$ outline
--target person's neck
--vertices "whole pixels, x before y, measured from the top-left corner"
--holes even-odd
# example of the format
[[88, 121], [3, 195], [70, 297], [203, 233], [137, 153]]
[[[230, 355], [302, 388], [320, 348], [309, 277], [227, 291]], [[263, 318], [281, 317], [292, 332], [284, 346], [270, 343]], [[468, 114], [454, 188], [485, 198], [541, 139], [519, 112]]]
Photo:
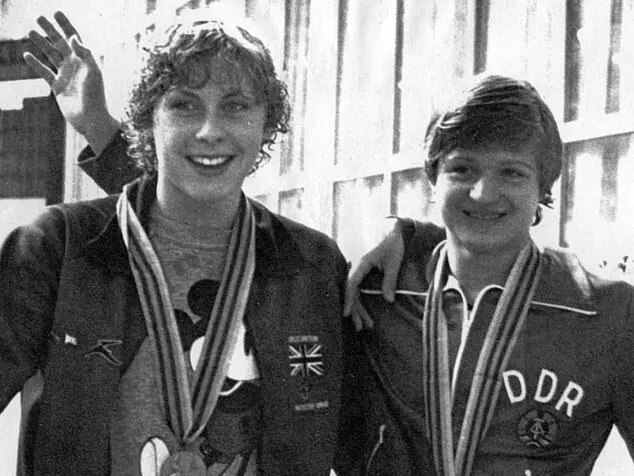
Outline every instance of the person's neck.
[[157, 205], [161, 214], [173, 221], [183, 224], [211, 229], [227, 229], [231, 228], [240, 205], [240, 194], [233, 196], [226, 196], [219, 200], [196, 200], [186, 195], [176, 188], [162, 186], [160, 180], [157, 186]]
[[479, 293], [486, 287], [490, 285], [498, 285], [504, 287], [508, 276], [519, 254], [525, 245], [489, 251], [475, 251], [459, 245], [448, 238], [447, 243], [447, 252], [449, 264], [451, 271], [458, 281], [470, 304], [474, 303]]

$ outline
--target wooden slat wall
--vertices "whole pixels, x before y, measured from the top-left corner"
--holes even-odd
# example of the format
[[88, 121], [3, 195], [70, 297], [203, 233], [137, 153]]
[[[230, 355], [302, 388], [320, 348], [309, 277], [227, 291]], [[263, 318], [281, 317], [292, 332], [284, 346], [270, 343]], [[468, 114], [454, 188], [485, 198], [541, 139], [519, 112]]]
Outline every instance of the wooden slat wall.
[[62, 201], [62, 180], [64, 140], [65, 129], [64, 122], [52, 97], [28, 98], [23, 101], [23, 110], [0, 111], [0, 198], [19, 198], [46, 197], [47, 204]]
[[22, 58], [22, 54], [28, 47], [30, 41], [26, 39], [20, 40], [8, 40], [0, 41], [0, 81], [7, 81], [38, 78], [26, 64]]

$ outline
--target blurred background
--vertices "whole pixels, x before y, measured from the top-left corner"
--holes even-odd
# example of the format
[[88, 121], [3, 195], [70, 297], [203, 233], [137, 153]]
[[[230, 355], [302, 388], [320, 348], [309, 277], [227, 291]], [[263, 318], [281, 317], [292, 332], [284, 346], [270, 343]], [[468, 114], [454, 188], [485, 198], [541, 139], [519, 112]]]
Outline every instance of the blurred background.
[[[634, 156], [631, 146], [634, 129], [634, 0], [189, 0], [91, 0], [0, 0], [0, 240], [16, 225], [31, 219], [47, 204], [101, 196], [99, 189], [74, 163], [85, 142], [61, 118], [44, 80], [36, 79], [21, 58], [28, 46], [27, 31], [36, 27], [35, 18], [63, 9], [103, 67], [110, 108], [123, 118], [129, 84], [135, 75], [141, 37], [162, 24], [184, 16], [219, 14], [248, 19], [271, 50], [288, 85], [293, 108], [292, 129], [277, 148], [270, 163], [247, 181], [247, 193], [276, 211], [321, 230], [336, 239], [345, 255], [354, 262], [377, 241], [389, 224], [384, 217], [395, 214], [437, 220], [431, 193], [422, 168], [422, 143], [427, 120], [434, 107], [482, 73], [500, 73], [526, 78], [536, 86], [557, 117], [566, 148], [563, 175], [553, 191], [557, 202], [534, 231], [537, 242], [553, 246], [572, 246], [590, 268], [633, 282], [634, 268], [629, 262], [634, 250]], [[0, 417], [0, 476], [14, 474], [19, 407], [17, 399]], [[634, 467], [616, 431], [593, 473], [597, 475], [634, 474]]]

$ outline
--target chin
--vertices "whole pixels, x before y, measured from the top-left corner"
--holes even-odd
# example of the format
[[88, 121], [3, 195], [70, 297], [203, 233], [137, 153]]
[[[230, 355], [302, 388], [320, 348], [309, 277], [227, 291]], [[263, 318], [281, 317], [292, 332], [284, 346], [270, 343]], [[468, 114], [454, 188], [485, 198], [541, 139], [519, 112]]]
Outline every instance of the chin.
[[185, 196], [190, 200], [196, 202], [206, 202], [215, 201], [221, 199], [228, 194], [224, 191], [215, 189], [210, 189], [209, 185], [206, 186], [202, 185], [197, 187], [188, 187], [183, 190]]
[[472, 240], [459, 240], [460, 247], [468, 251], [473, 254], [491, 254], [499, 251], [502, 247], [497, 244], [490, 241]]
[[523, 237], [502, 237], [498, 234], [494, 235], [490, 234], [488, 235], [472, 236], [461, 238], [458, 241], [461, 246], [473, 253], [482, 254], [492, 254], [510, 250], [515, 250], [519, 253], [526, 243], [529, 238]]

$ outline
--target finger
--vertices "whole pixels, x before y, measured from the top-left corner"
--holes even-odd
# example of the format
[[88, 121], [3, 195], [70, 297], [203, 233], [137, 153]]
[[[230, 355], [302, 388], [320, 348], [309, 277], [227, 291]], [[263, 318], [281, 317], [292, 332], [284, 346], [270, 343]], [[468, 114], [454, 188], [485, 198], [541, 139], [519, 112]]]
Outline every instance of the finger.
[[42, 16], [39, 16], [37, 20], [38, 25], [42, 28], [47, 35], [50, 42], [53, 46], [63, 57], [67, 56], [71, 54], [71, 49], [66, 38], [63, 37], [49, 20]]
[[60, 64], [63, 59], [60, 53], [55, 49], [52, 46], [48, 40], [35, 31], [30, 31], [28, 36], [40, 54], [40, 56], [44, 56], [50, 62], [53, 67], [58, 68]]
[[393, 262], [386, 263], [384, 267], [384, 271], [381, 289], [382, 289], [382, 293], [385, 300], [391, 303], [395, 301], [395, 292], [397, 285], [398, 277], [400, 269], [400, 259], [397, 265]]
[[374, 322], [370, 315], [365, 308], [362, 303], [359, 296], [358, 294], [355, 299], [355, 303], [353, 309], [353, 316], [356, 316], [355, 321], [355, 328], [357, 320], [361, 322], [363, 327], [372, 328], [374, 324]]
[[358, 288], [365, 277], [371, 270], [374, 265], [371, 254], [369, 253], [362, 257], [360, 261], [349, 277], [346, 288], [344, 307], [344, 315], [346, 316], [350, 315], [354, 298], [357, 294]]
[[404, 253], [402, 240], [398, 240], [397, 242], [392, 242], [392, 246], [384, 256], [382, 266], [383, 270], [382, 291], [384, 297], [389, 303], [394, 302], [398, 278]]
[[62, 11], [56, 11], [53, 16], [56, 21], [59, 25], [64, 33], [65, 37], [70, 39], [75, 35], [81, 43], [81, 38], [79, 34], [75, 28]]
[[363, 321], [361, 317], [358, 313], [351, 309], [351, 313], [350, 316], [353, 322], [356, 331], [360, 331], [363, 327]]
[[348, 282], [355, 287], [355, 288], [359, 286], [364, 279], [370, 272], [374, 267], [379, 264], [378, 258], [381, 254], [374, 249], [362, 256], [359, 262], [356, 267], [352, 270], [352, 274], [350, 274]]
[[30, 68], [39, 76], [45, 80], [49, 85], [52, 89], [55, 79], [55, 75], [51, 69], [46, 66], [32, 54], [26, 51], [23, 56], [25, 61]]
[[90, 49], [85, 47], [75, 35], [70, 41], [71, 47], [73, 51], [79, 58], [83, 60], [87, 63], [95, 63], [94, 58]]
[[358, 295], [356, 295], [351, 298], [352, 302], [350, 306], [350, 311], [348, 315], [350, 316], [353, 322], [356, 331], [360, 331], [364, 326], [364, 321], [362, 316], [360, 312], [357, 312], [356, 307], [356, 303], [360, 301], [358, 301]]

